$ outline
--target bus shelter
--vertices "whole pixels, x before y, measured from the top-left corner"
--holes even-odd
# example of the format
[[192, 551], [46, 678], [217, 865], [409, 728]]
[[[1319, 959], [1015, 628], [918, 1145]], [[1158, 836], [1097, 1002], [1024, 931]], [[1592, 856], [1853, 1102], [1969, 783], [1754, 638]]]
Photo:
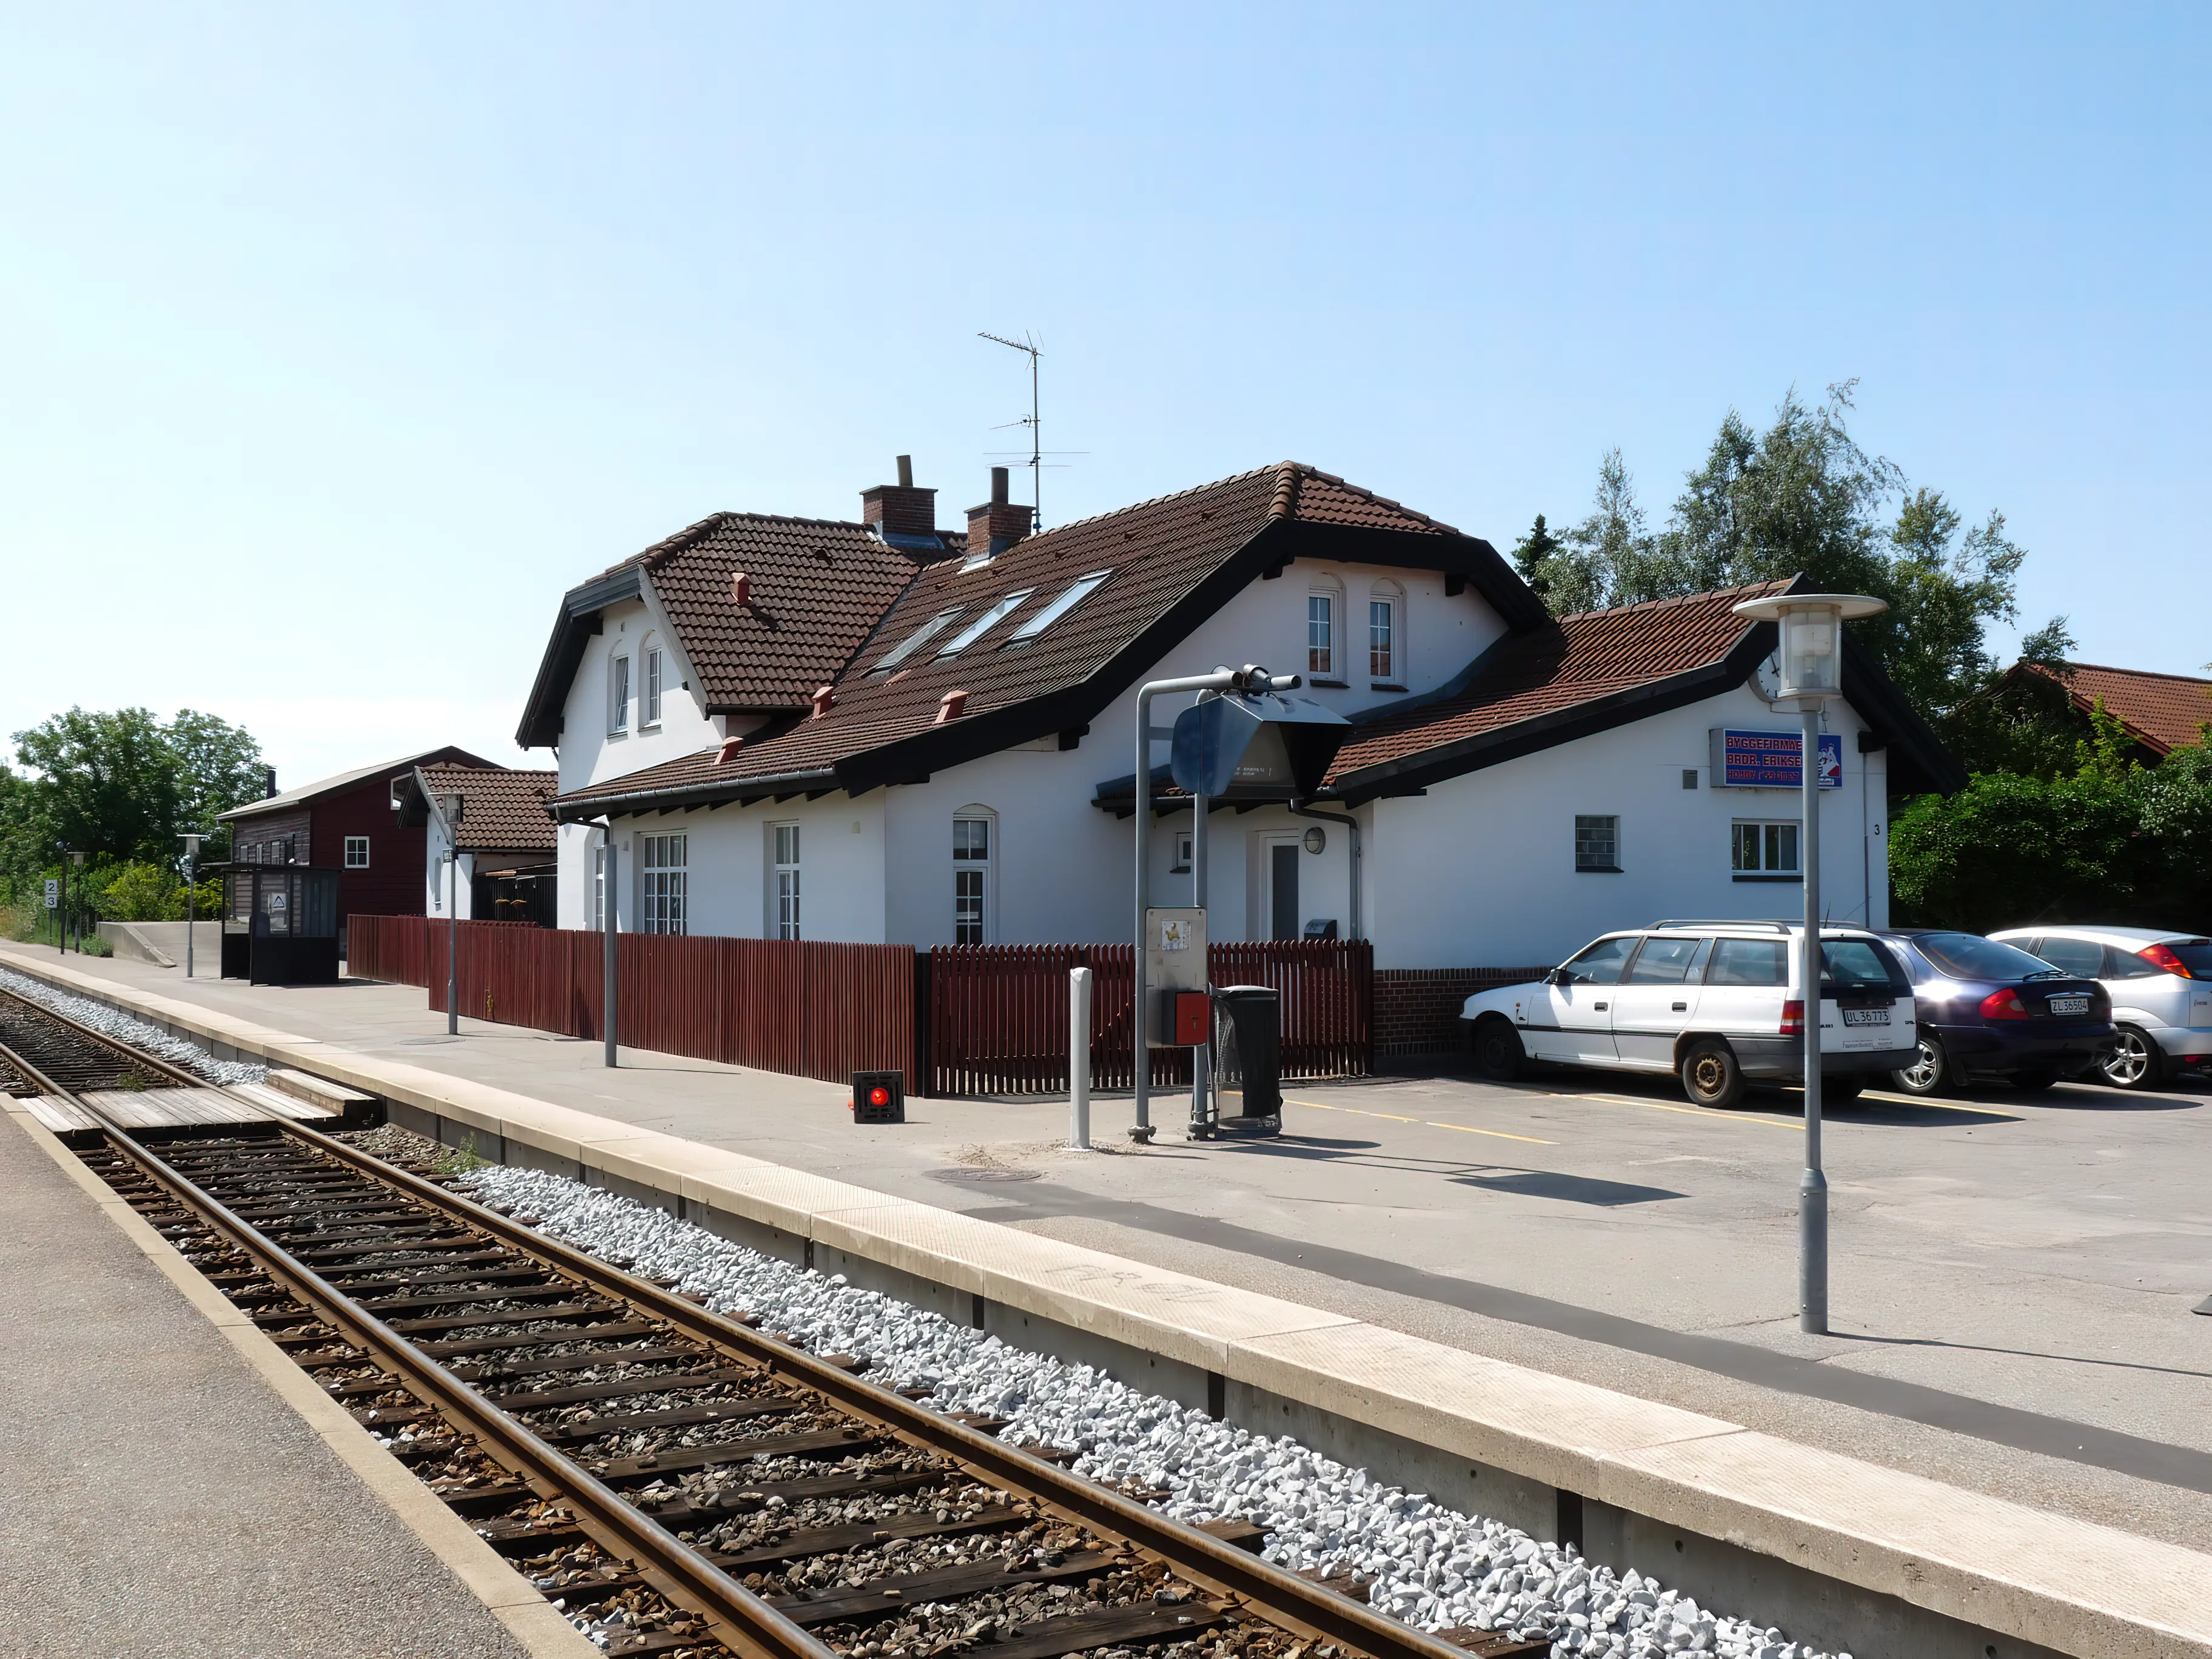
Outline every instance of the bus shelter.
[[225, 903], [222, 921], [222, 975], [261, 985], [335, 984], [339, 977], [338, 894], [342, 872], [337, 869], [283, 865], [233, 865], [224, 873]]

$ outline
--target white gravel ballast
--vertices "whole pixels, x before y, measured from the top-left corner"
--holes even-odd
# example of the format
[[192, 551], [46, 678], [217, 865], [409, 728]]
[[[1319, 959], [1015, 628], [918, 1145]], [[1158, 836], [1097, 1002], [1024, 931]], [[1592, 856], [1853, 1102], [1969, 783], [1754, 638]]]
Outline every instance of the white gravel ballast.
[[217, 1060], [190, 1042], [178, 1038], [144, 1021], [92, 1000], [62, 991], [32, 976], [0, 968], [0, 984], [83, 1025], [170, 1060], [219, 1085], [263, 1082], [269, 1068], [260, 1062]]
[[1233, 1516], [1267, 1528], [1266, 1558], [1291, 1571], [1345, 1569], [1372, 1581], [1371, 1605], [1420, 1629], [1469, 1626], [1553, 1643], [1553, 1654], [1639, 1659], [1680, 1653], [1719, 1654], [1735, 1659], [1850, 1659], [1789, 1643], [1779, 1631], [1717, 1614], [1632, 1570], [1624, 1576], [1493, 1520], [1462, 1514], [1329, 1459], [1288, 1437], [1268, 1438], [1127, 1386], [1096, 1370], [1028, 1352], [912, 1305], [759, 1254], [647, 1206], [545, 1172], [491, 1165], [468, 1176], [480, 1199], [536, 1216], [547, 1234], [653, 1276], [672, 1279], [717, 1310], [750, 1312], [816, 1351], [865, 1356], [892, 1386], [930, 1386], [936, 1406], [1008, 1419], [1002, 1439], [1075, 1448], [1079, 1474], [1169, 1492], [1160, 1509], [1190, 1521]]

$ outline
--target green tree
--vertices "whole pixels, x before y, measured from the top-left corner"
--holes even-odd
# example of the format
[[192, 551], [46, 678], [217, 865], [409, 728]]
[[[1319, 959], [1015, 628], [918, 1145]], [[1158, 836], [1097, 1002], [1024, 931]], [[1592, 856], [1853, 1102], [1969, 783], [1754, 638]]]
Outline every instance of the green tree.
[[179, 836], [188, 829], [212, 834], [214, 814], [260, 795], [260, 750], [250, 734], [213, 716], [185, 709], [167, 726], [143, 707], [98, 713], [75, 708], [15, 735], [16, 759], [30, 773], [0, 786], [0, 865], [15, 892], [52, 863], [59, 842], [117, 863], [137, 860], [173, 868], [182, 855]]
[[[1994, 686], [2000, 672], [1985, 643], [1988, 625], [2017, 619], [2016, 579], [2027, 553], [2007, 537], [2004, 517], [1995, 512], [1972, 526], [1937, 489], [1911, 489], [1895, 464], [1867, 453], [1849, 431], [1854, 383], [1843, 383], [1816, 406], [1790, 392], [1764, 430], [1756, 430], [1733, 410], [1725, 416], [1702, 464], [1688, 474], [1662, 530], [1649, 532], [1619, 450], [1602, 458], [1592, 515], [1565, 536], [1565, 548], [1540, 564], [1554, 615], [1802, 575], [1819, 591], [1868, 592], [1889, 603], [1887, 614], [1853, 626], [1860, 638], [1921, 711], [1941, 723]], [[1989, 714], [1963, 735], [2002, 737], [2004, 721]], [[2038, 635], [2063, 635], [2063, 618]]]
[[1516, 570], [1540, 599], [1549, 592], [1552, 577], [1549, 563], [1561, 550], [1565, 544], [1547, 529], [1546, 514], [1536, 514], [1531, 530], [1516, 542], [1512, 552]]

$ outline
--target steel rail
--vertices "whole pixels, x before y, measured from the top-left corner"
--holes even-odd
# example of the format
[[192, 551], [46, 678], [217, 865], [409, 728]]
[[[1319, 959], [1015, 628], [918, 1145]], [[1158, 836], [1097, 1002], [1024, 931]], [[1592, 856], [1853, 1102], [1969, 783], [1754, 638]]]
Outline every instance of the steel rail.
[[135, 1167], [257, 1261], [276, 1281], [459, 1430], [476, 1437], [492, 1457], [524, 1479], [541, 1498], [567, 1504], [586, 1534], [611, 1553], [629, 1559], [645, 1581], [679, 1605], [704, 1617], [714, 1638], [748, 1659], [837, 1659], [828, 1645], [778, 1612], [579, 1464], [562, 1453], [242, 1218], [90, 1103], [66, 1091], [0, 1044], [0, 1055], [23, 1067], [29, 1080], [67, 1100], [95, 1120], [107, 1141]]
[[1311, 1639], [1336, 1644], [1377, 1659], [1468, 1659], [1465, 1650], [1441, 1641], [1107, 1487], [926, 1407], [547, 1237], [496, 1212], [295, 1121], [286, 1121], [282, 1131], [544, 1261], [552, 1268], [738, 1359], [779, 1373], [827, 1397], [842, 1408], [959, 1464], [988, 1486], [1015, 1492], [1165, 1563], [1194, 1582], [1240, 1601], [1261, 1617]]
[[[1023, 1449], [1006, 1443], [520, 1224], [501, 1213], [294, 1120], [274, 1120], [268, 1127], [412, 1200], [489, 1235], [550, 1270], [673, 1328], [706, 1347], [811, 1389], [851, 1415], [881, 1426], [910, 1444], [943, 1455], [988, 1486], [1028, 1498], [1076, 1524], [1122, 1542], [1279, 1627], [1376, 1659], [1468, 1659], [1468, 1650], [1419, 1631]], [[569, 1503], [586, 1532], [612, 1553], [635, 1557], [643, 1576], [672, 1599], [705, 1615], [717, 1637], [750, 1659], [836, 1659], [830, 1650], [475, 1390], [175, 1170], [106, 1114], [25, 1067], [27, 1076], [90, 1113], [120, 1152], [157, 1183], [171, 1189], [352, 1341], [546, 1496]], [[102, 1039], [140, 1059], [139, 1052], [117, 1038]]]
[[[135, 1047], [125, 1041], [101, 1032], [9, 987], [0, 985], [0, 997], [43, 1015], [83, 1040], [167, 1078], [178, 1085], [201, 1088], [221, 1087], [169, 1060]], [[59, 1091], [75, 1102], [76, 1097], [46, 1077], [40, 1083], [41, 1088]]]

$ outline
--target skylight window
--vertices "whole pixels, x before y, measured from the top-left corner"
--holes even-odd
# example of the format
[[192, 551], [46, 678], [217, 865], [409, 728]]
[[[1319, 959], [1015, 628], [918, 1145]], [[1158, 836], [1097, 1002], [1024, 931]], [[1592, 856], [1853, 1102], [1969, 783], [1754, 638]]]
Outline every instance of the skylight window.
[[871, 672], [882, 673], [890, 672], [932, 641], [960, 615], [965, 606], [953, 606], [942, 611], [923, 624], [876, 664]]
[[1019, 628], [1007, 641], [1010, 646], [1036, 638], [1074, 608], [1109, 578], [1113, 571], [1107, 569], [1087, 574], [1080, 577]]
[[1035, 588], [1024, 588], [1004, 596], [939, 649], [936, 654], [940, 659], [955, 655], [978, 639], [1034, 593]]

